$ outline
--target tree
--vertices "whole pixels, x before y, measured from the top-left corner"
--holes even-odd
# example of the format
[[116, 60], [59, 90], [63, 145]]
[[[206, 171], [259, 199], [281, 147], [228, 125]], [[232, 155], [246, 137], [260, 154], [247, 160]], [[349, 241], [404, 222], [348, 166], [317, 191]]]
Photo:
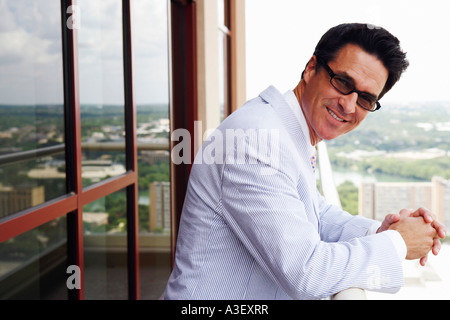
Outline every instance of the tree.
[[342, 208], [353, 215], [357, 215], [358, 213], [358, 188], [350, 181], [345, 181], [337, 187], [338, 192], [340, 197]]

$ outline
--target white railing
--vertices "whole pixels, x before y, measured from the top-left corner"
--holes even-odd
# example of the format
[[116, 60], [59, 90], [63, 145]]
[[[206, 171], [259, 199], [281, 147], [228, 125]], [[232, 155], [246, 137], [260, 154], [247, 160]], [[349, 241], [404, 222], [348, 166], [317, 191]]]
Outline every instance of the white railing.
[[365, 290], [360, 288], [351, 288], [344, 290], [332, 296], [331, 300], [367, 300], [367, 298]]
[[[333, 177], [332, 170], [328, 154], [327, 147], [324, 141], [321, 141], [317, 146], [317, 150], [319, 163], [320, 181], [323, 195], [328, 203], [341, 207], [341, 203]], [[340, 292], [336, 294], [331, 297], [332, 300], [367, 300], [365, 290], [358, 288], [350, 288]]]
[[333, 174], [331, 165], [328, 154], [327, 147], [324, 141], [318, 142], [317, 149], [319, 165], [320, 179], [322, 190], [323, 195], [329, 204], [337, 205], [337, 206], [341, 207], [341, 204], [338, 192], [333, 178]]

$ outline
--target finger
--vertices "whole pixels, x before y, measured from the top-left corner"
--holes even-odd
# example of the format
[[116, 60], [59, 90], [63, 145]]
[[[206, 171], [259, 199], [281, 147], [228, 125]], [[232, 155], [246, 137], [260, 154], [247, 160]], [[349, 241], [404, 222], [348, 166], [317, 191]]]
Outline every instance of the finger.
[[438, 230], [437, 230], [430, 224], [428, 225], [429, 227], [430, 236], [434, 239], [438, 239], [439, 238], [438, 234]]
[[390, 224], [392, 224], [399, 221], [400, 219], [400, 214], [392, 214], [388, 215], [389, 217]]
[[441, 243], [439, 239], [435, 238], [433, 241], [433, 245], [432, 252], [435, 256], [438, 255], [439, 252], [441, 248]]
[[389, 225], [399, 221], [400, 219], [400, 214], [389, 214], [387, 215], [386, 215], [384, 220], [383, 223], [384, 224]]
[[425, 208], [422, 207], [416, 210], [417, 211], [412, 212], [410, 216], [417, 217], [422, 216], [425, 222], [430, 223], [432, 223], [436, 218], [436, 216], [429, 210]]
[[412, 215], [413, 214], [412, 210], [404, 209], [403, 209], [399, 212], [399, 216], [402, 218], [408, 217]]
[[431, 225], [435, 228], [438, 234], [439, 238], [444, 239], [446, 235], [447, 231], [446, 227], [442, 224], [436, 220], [434, 221], [433, 221]]
[[400, 220], [400, 215], [398, 214], [390, 214], [386, 215], [380, 227], [378, 228], [377, 233], [385, 231], [394, 223]]
[[425, 256], [420, 259], [420, 262], [421, 266], [425, 266], [428, 259], [428, 255]]

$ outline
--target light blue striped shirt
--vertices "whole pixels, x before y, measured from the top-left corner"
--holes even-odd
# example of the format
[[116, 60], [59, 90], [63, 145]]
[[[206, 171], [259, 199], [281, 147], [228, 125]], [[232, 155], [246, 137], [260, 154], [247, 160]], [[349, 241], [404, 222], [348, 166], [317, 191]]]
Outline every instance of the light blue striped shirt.
[[[285, 93], [284, 97], [287, 103], [296, 117], [299, 123], [303, 133], [307, 141], [310, 141], [309, 129], [307, 125], [306, 120], [302, 112], [298, 101], [293, 91], [290, 90]], [[391, 239], [397, 251], [399, 259], [405, 259], [407, 254], [407, 247], [401, 235], [397, 232], [389, 232], [385, 234], [391, 238]], [[371, 235], [376, 233], [382, 222], [374, 222], [372, 226], [369, 229], [366, 235]], [[308, 152], [311, 157], [315, 155], [315, 149], [310, 143], [309, 145]]]
[[302, 124], [304, 120], [302, 113], [296, 114], [289, 105], [286, 98], [273, 87], [269, 87], [258, 97], [250, 101], [229, 116], [204, 143], [193, 164], [181, 218], [176, 249], [175, 265], [165, 290], [165, 299], [321, 299], [351, 287], [390, 292], [396, 292], [403, 284], [402, 263], [392, 239], [402, 237], [395, 231], [388, 231], [367, 236], [377, 223], [359, 216], [353, 216], [332, 205], [328, 205], [317, 190], [314, 170], [311, 166], [311, 144]]

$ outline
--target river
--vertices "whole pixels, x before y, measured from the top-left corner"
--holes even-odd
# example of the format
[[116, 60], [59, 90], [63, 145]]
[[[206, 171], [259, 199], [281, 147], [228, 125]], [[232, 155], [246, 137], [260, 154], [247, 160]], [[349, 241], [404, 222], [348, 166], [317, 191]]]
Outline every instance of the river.
[[424, 181], [413, 178], [409, 178], [405, 177], [395, 176], [384, 174], [370, 174], [366, 172], [353, 171], [346, 168], [334, 167], [333, 165], [333, 178], [336, 186], [338, 186], [344, 182], [349, 181], [356, 185], [355, 186], [359, 187], [362, 182], [419, 182]]

